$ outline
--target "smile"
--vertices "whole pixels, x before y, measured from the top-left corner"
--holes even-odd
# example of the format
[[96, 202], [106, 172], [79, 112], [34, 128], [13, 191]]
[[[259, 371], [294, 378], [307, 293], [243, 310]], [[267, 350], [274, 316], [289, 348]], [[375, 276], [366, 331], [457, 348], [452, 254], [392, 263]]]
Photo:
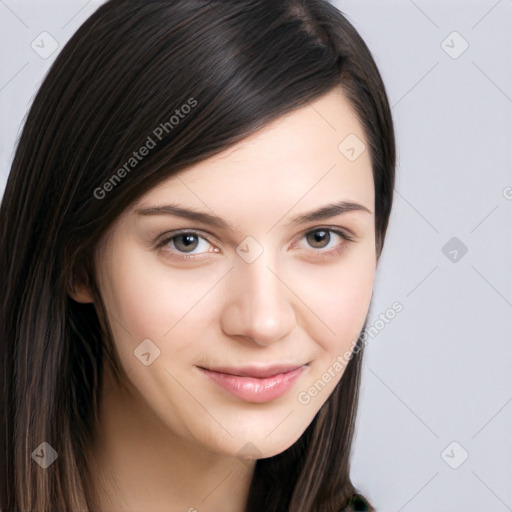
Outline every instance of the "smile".
[[278, 398], [288, 392], [298, 377], [309, 367], [306, 365], [285, 368], [283, 367], [271, 367], [264, 369], [209, 369], [198, 367], [200, 371], [212, 381], [232, 395], [247, 402], [258, 403], [269, 402]]

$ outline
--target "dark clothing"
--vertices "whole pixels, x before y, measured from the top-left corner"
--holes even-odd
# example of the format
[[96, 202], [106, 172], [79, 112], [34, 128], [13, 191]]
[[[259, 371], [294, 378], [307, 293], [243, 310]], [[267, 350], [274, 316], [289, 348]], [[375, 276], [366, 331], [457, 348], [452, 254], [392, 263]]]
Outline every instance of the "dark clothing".
[[374, 511], [374, 509], [363, 496], [358, 494], [354, 494], [349, 500], [346, 507], [340, 512], [370, 512]]

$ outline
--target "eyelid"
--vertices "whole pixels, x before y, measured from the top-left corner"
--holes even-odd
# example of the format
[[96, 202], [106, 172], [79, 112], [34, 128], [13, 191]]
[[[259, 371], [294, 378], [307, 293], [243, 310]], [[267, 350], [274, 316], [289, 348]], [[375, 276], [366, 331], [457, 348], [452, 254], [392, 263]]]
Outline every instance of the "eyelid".
[[204, 238], [211, 243], [213, 241], [218, 244], [221, 242], [214, 236], [210, 233], [200, 229], [192, 228], [180, 228], [182, 229], [172, 230], [164, 233], [160, 235], [156, 238], [154, 242], [157, 246], [164, 245], [170, 241], [173, 238], [181, 234], [195, 234]]

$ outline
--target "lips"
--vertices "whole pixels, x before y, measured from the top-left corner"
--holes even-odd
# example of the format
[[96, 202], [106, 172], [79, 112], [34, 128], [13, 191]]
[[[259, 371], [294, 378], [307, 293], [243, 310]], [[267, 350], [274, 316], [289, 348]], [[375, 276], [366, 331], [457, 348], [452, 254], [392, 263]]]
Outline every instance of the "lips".
[[250, 377], [260, 379], [262, 379], [290, 372], [296, 370], [305, 364], [297, 364], [295, 365], [275, 365], [262, 367], [250, 366], [235, 368], [222, 367], [202, 368], [204, 369], [218, 373], [244, 377]]
[[208, 378], [208, 380], [231, 395], [246, 402], [257, 403], [265, 403], [276, 399], [286, 394], [293, 386], [295, 382], [303, 373], [309, 369], [308, 364], [302, 365], [276, 365], [264, 367], [242, 367], [237, 368], [217, 367], [213, 369], [198, 367], [201, 373]]

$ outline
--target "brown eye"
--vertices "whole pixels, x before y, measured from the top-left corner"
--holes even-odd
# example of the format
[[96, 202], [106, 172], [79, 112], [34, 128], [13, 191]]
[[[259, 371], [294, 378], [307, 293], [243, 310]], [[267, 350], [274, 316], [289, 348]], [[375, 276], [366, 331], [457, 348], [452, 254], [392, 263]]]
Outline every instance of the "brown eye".
[[308, 233], [306, 236], [309, 244], [314, 248], [324, 248], [329, 243], [331, 238], [329, 231], [330, 230], [318, 229]]
[[211, 252], [218, 252], [218, 249], [204, 236], [197, 232], [189, 230], [184, 230], [177, 232], [170, 233], [162, 241], [157, 244], [157, 248], [162, 248], [168, 255], [180, 258], [197, 258]]
[[173, 242], [175, 247], [180, 251], [184, 252], [193, 251], [197, 247], [198, 243], [198, 236], [194, 234], [190, 233], [183, 233], [172, 237]]
[[349, 243], [354, 241], [354, 238], [341, 229], [323, 227], [321, 228], [317, 228], [304, 233], [302, 237], [303, 241], [305, 238], [308, 247], [302, 247], [308, 253], [308, 257], [320, 258], [318, 259], [331, 258], [337, 256], [348, 247]]

